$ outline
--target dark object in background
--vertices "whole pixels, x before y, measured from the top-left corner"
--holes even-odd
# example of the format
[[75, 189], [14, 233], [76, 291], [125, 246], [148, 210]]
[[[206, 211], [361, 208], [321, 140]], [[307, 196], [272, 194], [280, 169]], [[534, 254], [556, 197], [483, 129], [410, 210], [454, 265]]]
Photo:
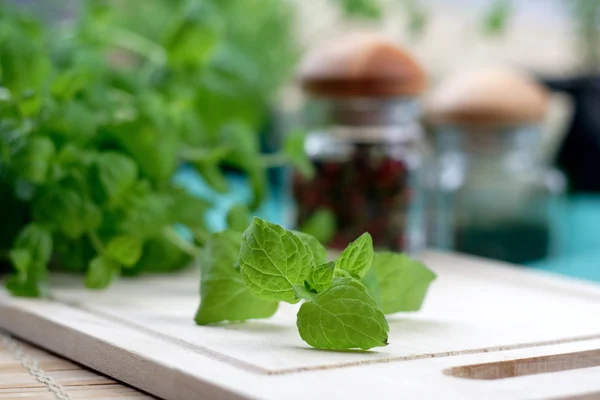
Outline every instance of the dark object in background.
[[561, 80], [548, 79], [544, 81], [551, 90], [565, 92], [573, 98], [574, 112], [572, 121], [568, 129], [568, 133], [559, 153], [558, 164], [564, 171], [568, 179], [570, 192], [600, 192], [600, 75], [595, 75]]
[[365, 231], [370, 233], [376, 247], [410, 251], [417, 250], [424, 245], [422, 214], [423, 204], [419, 188], [424, 156], [421, 131], [418, 121], [420, 109], [414, 98], [425, 89], [426, 79], [423, 69], [406, 53], [382, 37], [368, 34], [353, 34], [316, 49], [307, 56], [302, 64], [300, 77], [304, 90], [313, 97], [306, 108], [313, 115], [307, 115], [308, 132], [305, 149], [316, 170], [315, 178], [308, 180], [296, 175], [294, 179], [294, 194], [298, 205], [297, 224], [302, 225], [320, 210], [330, 210], [335, 218], [336, 231], [329, 245], [341, 249]]

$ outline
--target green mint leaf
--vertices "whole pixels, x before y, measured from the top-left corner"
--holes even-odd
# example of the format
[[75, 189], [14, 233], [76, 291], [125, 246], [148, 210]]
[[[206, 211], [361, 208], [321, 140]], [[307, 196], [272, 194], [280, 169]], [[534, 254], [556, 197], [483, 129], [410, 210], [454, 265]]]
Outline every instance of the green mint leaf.
[[52, 84], [50, 89], [52, 94], [56, 97], [61, 99], [66, 100], [71, 98], [86, 85], [89, 84], [90, 76], [81, 69], [77, 69], [73, 70], [69, 70], [57, 76]]
[[164, 228], [170, 224], [171, 220], [170, 198], [156, 193], [147, 193], [138, 196], [131, 200], [131, 204], [127, 207], [126, 214], [119, 220], [120, 230], [134, 234], [143, 235], [143, 237], [152, 237], [158, 235]]
[[202, 177], [216, 192], [221, 193], [226, 193], [229, 189], [229, 185], [227, 179], [217, 164], [205, 164], [197, 163], [193, 165], [195, 168]]
[[380, 302], [383, 312], [386, 314], [405, 311], [416, 311], [420, 309], [425, 297], [430, 284], [436, 277], [435, 273], [428, 269], [425, 265], [418, 261], [412, 259], [404, 254], [388, 252], [377, 252], [374, 258], [372, 269], [376, 277], [380, 293]]
[[340, 278], [352, 278], [352, 276], [347, 271], [339, 269], [340, 268], [335, 268], [333, 274], [333, 279]]
[[[6, 282], [6, 288], [12, 295], [20, 297], [44, 297], [47, 293], [47, 286], [43, 280], [39, 279], [37, 274], [29, 273], [25, 275], [18, 274], [10, 276]], [[40, 267], [39, 272], [45, 276], [46, 274], [45, 268]]]
[[251, 210], [255, 210], [259, 207], [266, 196], [267, 192], [267, 184], [266, 171], [263, 167], [259, 166], [255, 166], [248, 170], [248, 176], [250, 181], [250, 185], [252, 190], [253, 196], [252, 200], [249, 206]]
[[311, 301], [315, 301], [316, 299], [316, 294], [310, 291], [303, 285], [295, 285], [294, 287], [294, 291], [296, 298]]
[[52, 163], [56, 150], [53, 142], [48, 137], [34, 137], [29, 140], [25, 146], [14, 155], [13, 166], [19, 173], [22, 177], [34, 183], [41, 184], [46, 183], [49, 177]]
[[[124, 123], [111, 128], [111, 133], [114, 138], [131, 156], [136, 162], [142, 175], [157, 183], [162, 184], [166, 183], [173, 175], [177, 168], [180, 143], [176, 134], [171, 133], [167, 134], [161, 130], [161, 126], [152, 122], [151, 115], [138, 119], [132, 122]], [[160, 109], [162, 105], [156, 105], [156, 118], [164, 114], [164, 109]]]
[[241, 234], [231, 231], [224, 231], [210, 236], [204, 248], [200, 259], [201, 273], [201, 281], [200, 290], [201, 302], [195, 317], [196, 323], [201, 325], [224, 321], [238, 321], [259, 318], [268, 318], [274, 314], [279, 304], [275, 301], [263, 300], [251, 294], [241, 277], [239, 270], [234, 267], [240, 251], [242, 239]]
[[54, 247], [54, 255], [60, 268], [72, 272], [84, 273], [87, 269], [89, 263], [97, 254], [97, 253], [90, 241], [90, 239], [86, 236], [76, 240], [72, 240], [64, 236], [60, 235], [56, 239]]
[[70, 101], [66, 103], [56, 104], [52, 107], [46, 128], [53, 133], [53, 137], [57, 139], [57, 143], [65, 143], [83, 145], [89, 142], [96, 133], [98, 124], [96, 121], [98, 115], [81, 101]]
[[94, 231], [99, 227], [102, 221], [102, 213], [98, 206], [82, 197], [81, 190], [72, 184], [66, 184], [64, 185], [50, 186], [47, 190], [43, 191], [41, 195], [34, 200], [34, 213], [35, 219], [43, 223], [56, 227], [66, 236], [72, 239], [76, 239], [80, 237], [88, 231]]
[[91, 171], [93, 185], [91, 185], [95, 200], [102, 204], [116, 205], [130, 192], [138, 177], [138, 169], [136, 163], [129, 157], [123, 154], [112, 152], [105, 152], [98, 155], [92, 168]]
[[32, 90], [24, 92], [19, 101], [19, 109], [23, 117], [30, 118], [36, 118], [39, 114], [41, 108], [42, 102], [42, 98], [39, 92], [38, 92]]
[[126, 267], [131, 267], [137, 263], [141, 256], [142, 252], [142, 241], [139, 237], [131, 235], [121, 235], [110, 240], [106, 246], [106, 253], [111, 259]]
[[335, 215], [329, 210], [325, 209], [321, 209], [317, 211], [306, 221], [299, 227], [299, 231], [306, 233], [315, 237], [319, 242], [327, 244], [332, 239], [335, 233], [336, 225]]
[[131, 268], [124, 269], [123, 273], [127, 275], [134, 275], [143, 272], [166, 272], [175, 271], [190, 265], [194, 258], [185, 252], [179, 247], [174, 244], [162, 231], [159, 235], [151, 237], [144, 241], [142, 256], [135, 266]]
[[197, 68], [203, 65], [207, 60], [211, 54], [213, 47], [218, 43], [220, 23], [219, 16], [214, 8], [209, 3], [201, 2], [197, 2], [182, 15], [175, 19], [167, 33], [164, 43], [164, 47], [167, 52], [169, 62], [173, 67], [180, 68]]
[[305, 178], [310, 179], [314, 177], [315, 173], [315, 169], [313, 164], [306, 154], [305, 149], [305, 132], [295, 131], [286, 136], [283, 145], [283, 153], [289, 161]]
[[313, 289], [319, 293], [326, 289], [331, 285], [333, 278], [335, 267], [336, 262], [332, 260], [332, 262], [321, 264], [312, 269], [310, 274], [307, 280], [309, 287]]
[[108, 287], [113, 280], [119, 276], [120, 272], [120, 265], [114, 260], [102, 256], [98, 256], [90, 262], [85, 281], [86, 287], [92, 289], [104, 289]]
[[303, 284], [308, 276], [313, 265], [313, 256], [309, 247], [291, 231], [286, 230], [280, 226], [255, 217], [251, 225], [243, 234], [242, 244], [239, 261], [242, 276], [250, 291], [261, 298], [284, 301], [292, 303], [297, 303], [293, 288], [297, 284]]
[[240, 121], [236, 121], [230, 123], [223, 127], [220, 133], [222, 146], [230, 148], [224, 156], [224, 161], [228, 164], [249, 171], [260, 164], [260, 150], [259, 143], [256, 132], [253, 132], [251, 127], [245, 123]]
[[313, 254], [315, 262], [314, 265], [319, 265], [324, 264], [327, 260], [327, 251], [325, 247], [313, 236], [309, 234], [298, 231], [293, 231], [301, 240], [309, 246]]
[[328, 289], [317, 295], [313, 302], [306, 302], [301, 306], [297, 316], [297, 324], [301, 338], [310, 345], [317, 348], [341, 350], [346, 349], [362, 349], [367, 350], [374, 347], [387, 345], [389, 328], [384, 315], [376, 301], [369, 295], [366, 288], [359, 282], [350, 278], [337, 278]]
[[192, 195], [185, 190], [177, 188], [170, 191], [170, 211], [173, 224], [174, 223], [180, 223], [192, 229], [206, 229], [205, 215], [210, 205], [207, 201], [197, 196]]
[[373, 259], [373, 244], [372, 239], [369, 233], [365, 233], [346, 247], [337, 260], [336, 268], [347, 271], [352, 276], [358, 279], [362, 278], [371, 266]]
[[373, 267], [371, 267], [364, 276], [361, 281], [368, 291], [372, 298], [376, 300], [378, 304], [381, 304], [381, 290], [377, 276]]
[[[16, 239], [13, 247], [13, 251], [24, 250], [28, 252], [30, 260], [29, 265], [41, 265], [45, 266], [49, 262], [52, 255], [53, 242], [51, 233], [45, 228], [36, 224], [29, 224], [20, 232]], [[14, 260], [23, 263], [23, 255], [16, 255]], [[15, 267], [19, 270], [19, 266], [15, 264]]]
[[9, 258], [12, 264], [19, 273], [25, 274], [29, 268], [31, 264], [32, 260], [31, 254], [29, 250], [21, 248], [22, 249], [14, 249], [9, 252]]
[[225, 163], [232, 166], [237, 167], [247, 172], [253, 193], [253, 198], [249, 208], [253, 209], [257, 208], [265, 197], [267, 185], [265, 170], [261, 164], [259, 143], [257, 135], [248, 124], [237, 121], [230, 123], [223, 127], [221, 131], [222, 146], [229, 146], [230, 150], [224, 158]]
[[18, 273], [10, 277], [6, 282], [7, 289], [15, 296], [36, 297], [45, 296], [47, 291], [47, 265], [51, 257], [53, 248], [53, 242], [51, 234], [48, 230], [41, 226], [36, 224], [29, 224], [19, 233], [9, 254], [10, 259]]
[[211, 149], [201, 148], [185, 148], [182, 152], [182, 158], [190, 163], [208, 184], [218, 193], [224, 193], [228, 191], [228, 184], [227, 179], [220, 170], [219, 165], [225, 156], [230, 152], [230, 148], [227, 146], [222, 146]]
[[241, 204], [236, 204], [230, 208], [227, 214], [226, 219], [228, 228], [235, 231], [239, 232], [243, 232], [247, 229], [251, 222], [251, 214], [249, 210], [245, 205]]

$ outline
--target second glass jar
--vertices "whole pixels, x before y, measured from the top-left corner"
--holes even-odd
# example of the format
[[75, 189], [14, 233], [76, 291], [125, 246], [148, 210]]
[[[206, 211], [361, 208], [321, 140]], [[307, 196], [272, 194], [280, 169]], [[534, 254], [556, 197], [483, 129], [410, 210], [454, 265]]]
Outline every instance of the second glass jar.
[[436, 163], [436, 189], [433, 206], [435, 212], [432, 233], [433, 242], [437, 247], [520, 264], [536, 261], [555, 255], [559, 249], [556, 225], [560, 222], [561, 203], [565, 184], [562, 174], [546, 165], [538, 153], [540, 132], [536, 124], [503, 128], [481, 128], [442, 126], [435, 130]]

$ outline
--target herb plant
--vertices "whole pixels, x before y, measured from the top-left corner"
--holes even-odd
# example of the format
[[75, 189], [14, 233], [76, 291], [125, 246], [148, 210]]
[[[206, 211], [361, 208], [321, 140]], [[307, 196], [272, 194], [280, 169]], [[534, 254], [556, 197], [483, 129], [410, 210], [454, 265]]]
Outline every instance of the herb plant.
[[402, 311], [417, 311], [421, 306], [430, 284], [437, 276], [422, 264], [403, 254], [386, 252], [374, 252], [371, 236], [365, 233], [349, 245], [335, 261], [327, 262], [325, 249], [318, 240], [308, 234], [286, 230], [280, 226], [255, 217], [243, 234], [232, 230], [211, 234], [201, 255], [201, 301], [195, 320], [200, 325], [225, 321], [239, 321], [257, 318], [268, 318], [275, 313], [279, 300], [294, 304], [304, 299], [297, 316], [297, 325], [301, 338], [313, 347], [333, 350], [354, 349], [368, 349], [388, 344], [388, 325], [384, 315]]
[[[1, 222], [0, 227], [0, 269], [15, 272], [7, 279], [7, 289], [19, 296], [44, 296], [49, 268], [87, 273], [85, 283], [89, 288], [103, 289], [121, 274], [133, 275], [148, 271], [170, 271], [190, 264], [198, 250], [174, 231], [175, 224], [192, 231], [200, 244], [208, 234], [203, 218], [210, 205], [173, 184], [173, 177], [182, 163], [191, 164], [218, 193], [229, 190], [221, 167], [234, 168], [248, 175], [254, 193], [251, 209], [262, 201], [266, 188], [265, 169], [270, 165], [260, 151], [259, 134], [267, 122], [272, 97], [293, 68], [297, 48], [293, 34], [289, 2], [278, 0], [151, 0], [104, 1], [87, 0], [75, 18], [53, 27], [10, 7], [6, 1], [0, 4], [0, 191]], [[296, 132], [285, 141], [282, 154], [269, 156], [310, 173], [310, 165], [304, 158], [302, 136]], [[229, 223], [235, 229], [245, 210], [233, 210]]]

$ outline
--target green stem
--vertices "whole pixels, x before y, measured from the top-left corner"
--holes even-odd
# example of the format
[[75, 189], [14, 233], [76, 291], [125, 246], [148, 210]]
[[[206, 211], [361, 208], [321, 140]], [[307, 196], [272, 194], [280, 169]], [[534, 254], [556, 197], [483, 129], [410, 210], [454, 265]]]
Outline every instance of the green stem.
[[200, 254], [199, 249], [189, 242], [185, 240], [177, 233], [173, 227], [169, 226], [164, 229], [163, 232], [164, 236], [169, 240], [176, 246], [185, 253], [195, 258]]
[[110, 38], [108, 42], [113, 45], [123, 49], [128, 50], [145, 58], [149, 61], [140, 71], [140, 75], [148, 79], [156, 68], [163, 68], [167, 63], [167, 55], [163, 47], [158, 43], [136, 33], [126, 30], [113, 27], [107, 28], [99, 28], [97, 33], [103, 37]]
[[196, 243], [202, 246], [207, 242], [210, 236], [211, 235], [207, 232], [203, 230], [199, 229], [195, 229], [194, 231], [193, 229], [193, 233]]
[[130, 31], [112, 27], [109, 29], [102, 29], [103, 33], [108, 35], [111, 39], [111, 43], [115, 45], [143, 56], [155, 64], [161, 66], [165, 65], [167, 61], [167, 57], [166, 53], [161, 45], [145, 37]]
[[104, 256], [105, 254], [105, 250], [103, 245], [101, 241], [98, 237], [96, 233], [92, 231], [88, 231], [87, 235], [94, 250], [100, 255]]

